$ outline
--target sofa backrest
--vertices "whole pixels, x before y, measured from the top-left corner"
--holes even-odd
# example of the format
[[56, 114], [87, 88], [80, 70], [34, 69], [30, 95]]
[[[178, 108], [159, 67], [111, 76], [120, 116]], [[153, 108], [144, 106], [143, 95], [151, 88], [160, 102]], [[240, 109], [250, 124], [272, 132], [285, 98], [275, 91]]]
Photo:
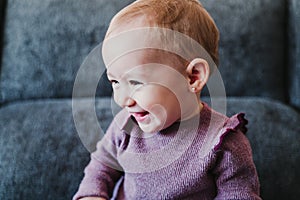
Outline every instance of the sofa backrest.
[[[4, 27], [5, 10], [6, 6], [6, 2], [2, 0], [0, 2], [0, 47], [4, 46], [3, 45], [3, 31], [2, 31]], [[2, 53], [2, 48], [0, 48], [0, 76], [1, 74], [1, 63], [2, 55], [1, 57]], [[0, 80], [0, 84], [1, 86], [1, 82]]]
[[289, 35], [289, 56], [290, 60], [289, 65], [289, 78], [288, 76], [289, 83], [288, 81], [289, 87], [289, 96], [291, 104], [299, 109], [300, 109], [300, 1], [298, 0], [290, 0], [289, 3], [289, 27], [288, 31]]
[[[88, 0], [28, 0], [24, 1], [8, 0], [6, 10], [0, 84], [0, 104], [7, 102], [18, 100], [44, 98], [71, 98], [73, 86], [77, 71], [84, 59], [97, 44], [101, 43], [111, 18], [116, 12], [134, 0]], [[223, 1], [219, 0], [202, 0], [203, 4], [214, 18], [219, 28], [221, 36], [220, 45], [220, 69], [228, 96], [263, 96], [286, 101], [287, 93], [287, 60], [286, 51], [287, 47], [286, 30], [286, 0], [252, 0], [248, 1], [232, 0]], [[106, 96], [112, 94], [107, 82], [101, 80], [97, 95]]]
[[285, 52], [286, 39], [285, 34], [286, 25], [285, 0], [252, 0], [248, 1], [232, 0], [223, 1], [219, 0], [207, 0], [202, 2], [215, 20], [220, 32], [220, 70], [226, 87], [227, 95], [232, 96], [261, 96], [284, 100], [285, 90], [285, 69], [284, 65], [286, 61]]
[[[4, 35], [4, 46], [2, 59], [0, 92], [1, 92], [0, 103], [18, 100], [44, 98], [71, 98], [73, 86], [77, 71], [84, 59], [95, 46], [102, 41], [110, 20], [115, 13], [131, 1], [127, 0], [111, 0], [107, 1], [101, 0], [91, 0], [87, 1], [83, 0], [27, 0], [23, 1], [15, 0], [7, 0]], [[110, 95], [110, 88], [103, 87], [102, 95]]]

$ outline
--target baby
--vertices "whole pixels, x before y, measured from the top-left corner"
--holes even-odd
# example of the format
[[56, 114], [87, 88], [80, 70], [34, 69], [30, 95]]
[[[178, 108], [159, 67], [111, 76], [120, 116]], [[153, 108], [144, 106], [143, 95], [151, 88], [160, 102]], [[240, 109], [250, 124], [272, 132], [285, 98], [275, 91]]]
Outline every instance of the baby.
[[91, 156], [91, 161], [85, 170], [85, 174], [78, 191], [73, 198], [86, 200], [99, 199], [110, 199], [114, 195], [114, 199], [189, 199], [259, 199], [259, 184], [256, 170], [252, 158], [251, 148], [247, 139], [244, 135], [246, 128], [246, 121], [243, 114], [237, 114], [229, 118], [211, 108], [199, 98], [202, 90], [218, 62], [218, 50], [219, 32], [212, 18], [197, 0], [138, 0], [121, 10], [113, 19], [107, 32], [102, 51], [103, 56], [107, 69], [107, 75], [113, 88], [115, 102], [123, 108], [114, 118], [104, 137], [97, 145], [97, 149]]

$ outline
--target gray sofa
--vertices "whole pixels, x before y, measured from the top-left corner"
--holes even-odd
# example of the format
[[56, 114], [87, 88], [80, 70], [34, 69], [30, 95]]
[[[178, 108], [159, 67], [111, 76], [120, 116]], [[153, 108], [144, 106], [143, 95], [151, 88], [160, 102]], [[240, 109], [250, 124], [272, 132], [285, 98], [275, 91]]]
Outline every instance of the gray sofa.
[[[96, 142], [95, 138], [89, 140], [89, 147], [83, 143], [78, 130], [82, 130], [91, 135], [98, 131], [92, 124], [99, 123], [104, 132], [113, 116], [111, 105], [111, 90], [104, 76], [100, 79], [97, 89], [95, 103], [93, 100], [94, 90], [89, 91], [89, 78], [82, 80], [78, 95], [72, 96], [75, 78], [78, 70], [85, 58], [102, 40], [111, 18], [115, 13], [132, 1], [126, 0], [8, 0], [1, 0], [1, 28], [0, 110], [0, 199], [70, 199], [76, 191], [83, 176], [83, 170], [89, 161], [89, 154]], [[276, 200], [287, 199], [299, 199], [300, 195], [300, 111], [300, 0], [251, 0], [247, 1], [237, 0], [202, 0], [203, 4], [215, 19], [221, 33], [220, 50], [220, 69], [226, 89], [227, 99], [227, 115], [244, 111], [249, 122], [247, 136], [250, 140], [261, 184], [261, 194], [264, 199]], [[86, 105], [92, 105], [96, 112], [96, 123]], [[82, 106], [72, 110], [72, 100]]]

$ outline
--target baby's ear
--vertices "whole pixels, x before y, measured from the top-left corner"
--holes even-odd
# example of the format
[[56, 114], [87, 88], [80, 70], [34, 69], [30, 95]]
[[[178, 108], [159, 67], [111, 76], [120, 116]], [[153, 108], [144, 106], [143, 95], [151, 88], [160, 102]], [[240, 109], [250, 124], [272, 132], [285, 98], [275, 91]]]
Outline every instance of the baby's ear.
[[199, 58], [195, 58], [195, 59], [191, 61], [189, 65], [187, 66], [186, 71], [188, 76], [188, 80], [190, 89], [190, 91], [196, 93], [200, 92], [207, 82], [209, 77], [210, 72], [209, 70], [209, 66], [206, 60]]

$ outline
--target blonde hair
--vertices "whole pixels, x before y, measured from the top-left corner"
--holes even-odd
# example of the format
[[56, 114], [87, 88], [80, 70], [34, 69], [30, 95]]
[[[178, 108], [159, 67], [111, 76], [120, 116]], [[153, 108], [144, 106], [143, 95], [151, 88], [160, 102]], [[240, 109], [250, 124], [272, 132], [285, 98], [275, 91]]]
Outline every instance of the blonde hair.
[[[218, 43], [219, 43], [219, 32], [213, 19], [199, 1], [195, 0], [137, 0], [119, 12], [114, 18], [107, 33], [108, 36], [113, 30], [112, 25], [120, 24], [128, 22], [138, 16], [144, 16], [147, 22], [151, 26], [155, 26], [170, 29], [179, 32], [188, 36], [200, 44], [209, 54], [216, 65], [219, 65]], [[195, 52], [193, 56], [197, 56]]]

